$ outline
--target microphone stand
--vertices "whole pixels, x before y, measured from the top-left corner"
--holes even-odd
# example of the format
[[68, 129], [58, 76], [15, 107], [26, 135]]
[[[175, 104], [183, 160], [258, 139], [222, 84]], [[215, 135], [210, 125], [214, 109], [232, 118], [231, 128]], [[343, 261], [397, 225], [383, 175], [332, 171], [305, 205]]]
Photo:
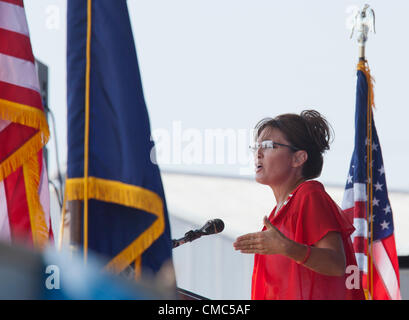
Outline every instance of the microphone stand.
[[172, 248], [175, 248], [187, 242], [191, 242], [199, 238], [203, 235], [203, 232], [200, 230], [191, 230], [187, 232], [184, 237], [176, 240], [174, 238], [172, 241]]
[[187, 242], [190, 242], [199, 238], [204, 235], [208, 235], [220, 233], [224, 228], [224, 224], [222, 220], [220, 219], [214, 219], [206, 222], [206, 223], [201, 229], [193, 230], [188, 231], [183, 238], [175, 240], [176, 239], [172, 240], [172, 248], [175, 248]]

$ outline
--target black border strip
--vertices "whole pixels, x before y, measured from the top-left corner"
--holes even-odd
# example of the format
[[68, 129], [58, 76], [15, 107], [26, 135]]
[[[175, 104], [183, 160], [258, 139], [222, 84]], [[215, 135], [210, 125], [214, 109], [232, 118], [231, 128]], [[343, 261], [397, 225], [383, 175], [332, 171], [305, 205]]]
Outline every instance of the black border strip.
[[409, 269], [409, 256], [398, 256], [398, 261], [400, 270], [401, 269]]

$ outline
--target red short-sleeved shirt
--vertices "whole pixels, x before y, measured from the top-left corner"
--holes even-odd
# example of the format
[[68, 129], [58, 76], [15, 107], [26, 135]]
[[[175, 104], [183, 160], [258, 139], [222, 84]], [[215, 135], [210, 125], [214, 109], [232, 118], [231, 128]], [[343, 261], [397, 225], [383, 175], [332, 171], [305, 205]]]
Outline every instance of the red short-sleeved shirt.
[[[347, 266], [356, 265], [356, 261], [350, 237], [354, 229], [341, 210], [326, 192], [322, 184], [317, 181], [308, 181], [299, 185], [288, 198], [284, 205], [274, 217], [275, 208], [268, 219], [288, 238], [302, 244], [313, 245], [331, 231], [338, 231], [342, 236]], [[320, 299], [365, 299], [363, 289], [347, 289], [346, 284], [346, 278], [350, 275], [338, 276], [329, 276], [320, 274], [298, 264], [293, 259], [280, 255], [263, 255], [255, 254], [255, 258], [252, 281], [252, 298], [257, 300], [266, 299], [298, 299], [303, 300]]]

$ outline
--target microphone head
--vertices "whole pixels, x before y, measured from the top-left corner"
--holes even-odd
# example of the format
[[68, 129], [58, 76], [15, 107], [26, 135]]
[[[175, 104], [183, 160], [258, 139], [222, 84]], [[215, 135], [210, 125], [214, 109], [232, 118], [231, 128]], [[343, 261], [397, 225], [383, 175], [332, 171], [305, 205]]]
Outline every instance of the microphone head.
[[200, 230], [202, 233], [206, 235], [215, 234], [222, 232], [224, 229], [224, 222], [220, 219], [214, 219], [206, 222], [206, 223]]

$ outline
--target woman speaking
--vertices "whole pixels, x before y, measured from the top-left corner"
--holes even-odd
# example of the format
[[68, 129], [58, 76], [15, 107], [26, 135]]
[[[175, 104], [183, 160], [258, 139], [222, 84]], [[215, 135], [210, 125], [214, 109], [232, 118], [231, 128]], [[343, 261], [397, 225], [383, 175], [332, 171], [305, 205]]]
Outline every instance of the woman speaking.
[[354, 229], [353, 225], [347, 220], [342, 211], [326, 192], [322, 184], [314, 179], [321, 175], [323, 164], [323, 153], [328, 150], [331, 137], [330, 127], [327, 121], [315, 110], [306, 110], [299, 114], [282, 114], [273, 119], [263, 119], [256, 125], [255, 132], [254, 158], [256, 169], [256, 181], [271, 187], [277, 204], [268, 218], [264, 217], [264, 227], [261, 231], [237, 237], [233, 247], [243, 253], [255, 254], [251, 295], [252, 299], [366, 299], [359, 282], [352, 285], [348, 281], [347, 266], [357, 266], [350, 237]]

